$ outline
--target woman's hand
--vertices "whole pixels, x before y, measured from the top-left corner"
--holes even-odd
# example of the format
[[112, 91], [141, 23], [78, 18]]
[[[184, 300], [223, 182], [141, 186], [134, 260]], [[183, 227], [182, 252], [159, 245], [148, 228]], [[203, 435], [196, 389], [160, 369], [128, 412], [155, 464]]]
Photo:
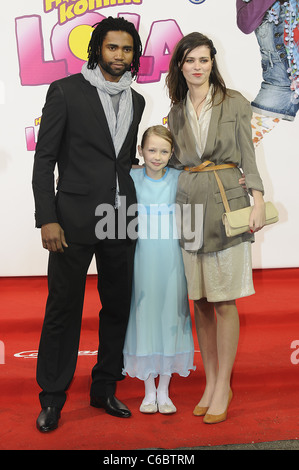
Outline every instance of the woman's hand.
[[265, 204], [263, 198], [263, 196], [261, 192], [256, 190], [252, 190], [252, 195], [254, 199], [254, 204], [250, 217], [249, 224], [250, 232], [256, 232], [260, 230], [264, 227], [266, 219], [265, 208]]
[[239, 183], [243, 188], [244, 189], [247, 191], [248, 191], [245, 180], [245, 176], [242, 172], [241, 175], [241, 176], [239, 180]]

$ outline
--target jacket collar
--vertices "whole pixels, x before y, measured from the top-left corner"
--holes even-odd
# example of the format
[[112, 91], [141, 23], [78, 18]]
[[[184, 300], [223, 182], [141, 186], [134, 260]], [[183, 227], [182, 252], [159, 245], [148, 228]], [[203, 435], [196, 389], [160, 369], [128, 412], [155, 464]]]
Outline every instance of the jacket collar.
[[[185, 106], [186, 100], [184, 100], [172, 107], [175, 116], [173, 132], [180, 142], [180, 157], [185, 160], [183, 156], [187, 156], [188, 161], [184, 162], [184, 164], [191, 164], [190, 157], [194, 161], [194, 156], [197, 155], [196, 146], [195, 138], [188, 119]], [[201, 159], [197, 156], [197, 159], [200, 163], [210, 158], [214, 150], [218, 124], [222, 108], [221, 98], [221, 94], [218, 92], [215, 97], [208, 133], [206, 146]]]
[[[114, 154], [115, 156], [115, 151], [113, 142], [104, 110], [96, 88], [93, 86], [80, 74], [82, 78], [80, 82], [81, 87], [88, 103], [96, 118], [99, 124], [104, 131]], [[127, 135], [124, 142], [123, 146], [130, 135], [138, 117], [136, 112], [134, 110], [136, 110], [136, 106], [138, 105], [136, 95], [131, 88], [132, 94], [133, 104], [133, 119]], [[119, 157], [121, 154], [120, 150]]]

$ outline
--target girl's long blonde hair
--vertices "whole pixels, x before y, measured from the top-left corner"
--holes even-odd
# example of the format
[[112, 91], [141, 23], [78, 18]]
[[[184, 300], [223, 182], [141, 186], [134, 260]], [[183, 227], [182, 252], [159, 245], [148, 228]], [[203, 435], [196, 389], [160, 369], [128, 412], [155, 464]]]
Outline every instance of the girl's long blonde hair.
[[170, 143], [172, 149], [173, 147], [173, 138], [171, 132], [165, 127], [161, 125], [156, 125], [149, 127], [144, 133], [142, 137], [141, 144], [141, 148], [143, 148], [145, 144], [146, 139], [151, 135], [153, 134], [160, 137]]

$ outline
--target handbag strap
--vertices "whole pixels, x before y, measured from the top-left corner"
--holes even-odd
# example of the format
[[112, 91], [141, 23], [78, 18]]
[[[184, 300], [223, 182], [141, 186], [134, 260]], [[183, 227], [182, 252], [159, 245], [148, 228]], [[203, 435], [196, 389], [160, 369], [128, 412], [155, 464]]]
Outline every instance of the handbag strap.
[[224, 206], [226, 212], [230, 212], [230, 208], [222, 182], [218, 174], [217, 175], [217, 170], [230, 168], [237, 167], [237, 165], [233, 163], [216, 165], [212, 162], [208, 160], [206, 160], [206, 161], [195, 167], [184, 167], [184, 170], [192, 173], [195, 172], [213, 171], [218, 185]]
[[230, 208], [229, 205], [224, 188], [221, 180], [219, 176], [215, 170], [214, 173], [214, 174], [219, 188], [222, 199], [224, 206], [226, 212], [230, 212]]

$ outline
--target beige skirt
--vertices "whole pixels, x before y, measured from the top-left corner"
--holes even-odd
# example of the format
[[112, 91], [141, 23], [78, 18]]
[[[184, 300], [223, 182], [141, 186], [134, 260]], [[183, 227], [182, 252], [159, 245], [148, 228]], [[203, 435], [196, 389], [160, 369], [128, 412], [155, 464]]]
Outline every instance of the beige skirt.
[[255, 293], [253, 285], [252, 272], [251, 242], [245, 242], [218, 252], [200, 254], [188, 252], [182, 249], [184, 265], [188, 288], [188, 295], [191, 300], [198, 300], [205, 297], [210, 302], [216, 302], [227, 301], [251, 295]]

